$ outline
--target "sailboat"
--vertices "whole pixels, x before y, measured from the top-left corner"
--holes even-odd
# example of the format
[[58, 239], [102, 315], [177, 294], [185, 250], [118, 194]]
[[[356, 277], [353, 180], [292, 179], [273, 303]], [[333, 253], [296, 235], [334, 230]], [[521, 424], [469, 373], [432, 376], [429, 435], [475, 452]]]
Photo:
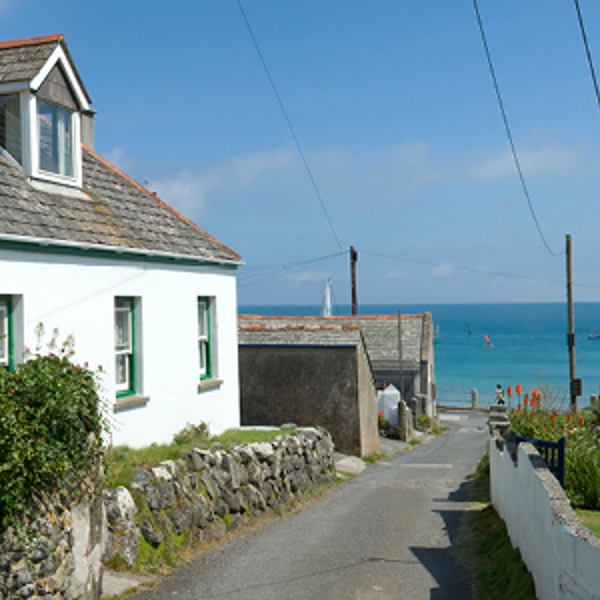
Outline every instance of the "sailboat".
[[332, 283], [331, 279], [328, 279], [325, 287], [321, 309], [321, 317], [329, 317], [333, 315], [332, 304]]

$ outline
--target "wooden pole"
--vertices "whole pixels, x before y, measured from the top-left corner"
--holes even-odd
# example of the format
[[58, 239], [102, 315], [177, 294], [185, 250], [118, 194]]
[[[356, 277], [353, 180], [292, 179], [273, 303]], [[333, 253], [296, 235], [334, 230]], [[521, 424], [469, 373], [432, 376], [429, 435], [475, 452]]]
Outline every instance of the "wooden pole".
[[576, 378], [575, 347], [574, 312], [573, 302], [572, 275], [572, 239], [570, 234], [566, 234], [566, 263], [568, 322], [567, 343], [569, 354], [570, 378], [571, 411], [575, 413], [577, 409], [577, 396], [581, 394], [580, 387], [580, 382]]
[[351, 281], [352, 303], [352, 315], [357, 317], [358, 313], [357, 286], [357, 282], [356, 265], [358, 258], [358, 254], [353, 245], [350, 248], [351, 272]]
[[400, 387], [399, 391], [401, 395], [401, 400], [405, 400], [404, 389], [403, 361], [402, 329], [402, 314], [401, 310], [398, 310], [398, 343], [399, 365], [399, 375]]

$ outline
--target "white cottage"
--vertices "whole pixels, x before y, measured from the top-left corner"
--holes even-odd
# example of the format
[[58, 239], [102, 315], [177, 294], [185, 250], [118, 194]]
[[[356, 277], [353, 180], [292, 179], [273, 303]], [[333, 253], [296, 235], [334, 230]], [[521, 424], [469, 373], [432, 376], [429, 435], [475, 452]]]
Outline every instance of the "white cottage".
[[22, 360], [25, 347], [36, 347], [35, 328], [40, 321], [48, 331], [58, 327], [61, 338], [73, 334], [77, 361], [103, 366], [103, 392], [112, 408], [113, 443], [137, 447], [154, 442], [166, 442], [188, 423], [208, 422], [213, 433], [239, 425], [239, 400], [236, 311], [236, 272], [241, 257], [94, 152], [92, 104], [61, 34], [0, 43], [0, 365], [11, 370]]

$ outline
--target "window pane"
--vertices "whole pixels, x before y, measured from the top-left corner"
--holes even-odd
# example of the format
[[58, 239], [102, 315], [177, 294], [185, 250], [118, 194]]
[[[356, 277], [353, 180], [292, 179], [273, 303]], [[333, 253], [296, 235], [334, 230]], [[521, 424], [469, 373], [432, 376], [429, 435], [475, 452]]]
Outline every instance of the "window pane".
[[116, 351], [130, 351], [131, 347], [131, 342], [130, 311], [127, 309], [117, 309], [115, 313], [115, 347]]
[[205, 341], [199, 341], [199, 348], [200, 372], [201, 376], [206, 374], [207, 370], [207, 345]]
[[198, 323], [199, 337], [205, 338], [207, 334], [207, 305], [205, 301], [198, 301]]
[[21, 127], [20, 108], [20, 99], [18, 94], [11, 94], [9, 95], [0, 95], [0, 144], [22, 165]]
[[0, 304], [0, 364], [6, 364], [8, 361], [8, 312], [6, 304]]
[[37, 99], [39, 134], [39, 165], [42, 170], [62, 175], [73, 176], [72, 152], [71, 113], [65, 109]]
[[116, 355], [116, 383], [119, 388], [123, 389], [127, 389], [129, 386], [129, 355], [124, 354], [122, 355]]

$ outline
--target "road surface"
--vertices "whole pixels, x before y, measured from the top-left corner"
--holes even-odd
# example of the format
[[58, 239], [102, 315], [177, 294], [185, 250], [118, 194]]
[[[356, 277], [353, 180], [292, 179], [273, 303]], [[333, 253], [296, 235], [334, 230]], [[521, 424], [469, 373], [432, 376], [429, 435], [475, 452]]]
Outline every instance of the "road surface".
[[333, 600], [341, 599], [466, 600], [472, 597], [470, 573], [457, 557], [456, 538], [461, 516], [467, 507], [466, 481], [485, 450], [485, 413], [440, 412], [441, 421], [450, 428], [444, 435], [371, 466], [360, 476], [339, 487], [325, 499], [312, 504], [293, 516], [273, 522], [259, 532], [235, 539], [216, 549], [204, 553], [154, 588], [135, 596], [135, 600], [198, 599], [248, 600]]

